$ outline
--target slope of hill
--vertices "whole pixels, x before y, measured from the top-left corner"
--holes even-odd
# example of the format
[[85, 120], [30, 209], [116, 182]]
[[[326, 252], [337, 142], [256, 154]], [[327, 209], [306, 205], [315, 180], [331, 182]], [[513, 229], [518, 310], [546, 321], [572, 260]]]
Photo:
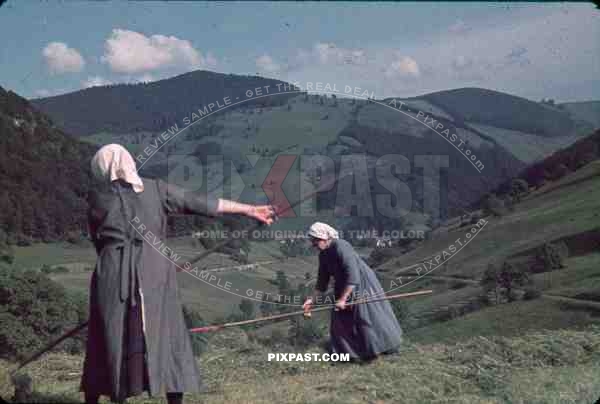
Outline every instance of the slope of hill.
[[581, 122], [573, 117], [567, 112], [557, 108], [504, 93], [480, 88], [463, 88], [433, 93], [421, 97], [448, 112], [458, 122], [470, 121], [492, 126], [549, 137], [572, 136], [578, 133], [590, 133], [595, 127], [587, 122]]
[[[441, 219], [459, 214], [482, 196], [525, 168], [525, 163], [536, 161], [564, 145], [577, 139], [583, 129], [594, 125], [576, 119], [560, 108], [485, 89], [467, 88], [430, 94], [404, 100], [411, 112], [404, 114], [378, 103], [362, 100], [340, 99], [317, 94], [289, 94], [257, 98], [260, 108], [246, 102], [234, 109], [227, 109], [200, 121], [174, 136], [142, 168], [142, 175], [163, 177], [188, 156], [194, 156], [206, 163], [207, 154], [223, 155], [225, 164], [233, 163], [240, 175], [223, 172], [228, 194], [238, 196], [245, 201], [266, 201], [260, 187], [275, 159], [282, 154], [300, 155], [323, 154], [334, 159], [338, 173], [341, 161], [351, 154], [362, 154], [369, 168], [369, 184], [372, 191], [389, 192], [375, 177], [375, 163], [383, 154], [401, 154], [411, 161], [411, 173], [403, 178], [411, 190], [413, 205], [403, 224], [398, 221], [386, 224], [397, 228], [409, 225], [423, 227], [432, 213], [424, 210], [424, 195], [442, 195]], [[124, 144], [136, 154], [153, 144], [160, 135], [160, 130], [187, 117], [194, 108], [227, 96], [232, 97], [250, 87], [273, 86], [279, 82], [258, 77], [246, 77], [197, 71], [154, 83], [101, 87], [33, 101], [57, 120], [86, 136], [86, 140], [100, 144], [115, 142]], [[429, 154], [449, 157], [449, 167], [438, 186], [415, 164], [414, 156]], [[296, 160], [282, 187], [289, 201], [300, 199], [299, 191], [309, 184], [311, 173], [300, 167], [300, 158]], [[421, 110], [438, 120], [465, 141], [460, 147], [451, 144], [433, 131], [416, 113]], [[319, 195], [319, 206], [331, 211], [337, 200], [336, 189]], [[479, 174], [469, 159], [461, 154], [467, 147], [486, 168]], [[307, 225], [306, 221], [289, 219], [286, 224], [297, 229]], [[257, 165], [249, 164], [248, 154], [261, 156]], [[338, 225], [358, 227], [356, 222], [340, 220]], [[206, 167], [212, 173], [218, 173], [219, 166]], [[187, 181], [185, 187], [197, 186]]]
[[467, 122], [468, 127], [474, 129], [492, 139], [498, 144], [502, 146], [516, 158], [525, 163], [530, 164], [544, 158], [558, 149], [565, 147], [574, 142], [578, 137], [570, 136], [544, 137], [532, 134], [475, 123]]
[[[563, 269], [531, 275], [542, 296], [529, 300], [476, 308], [468, 313], [459, 311], [451, 316], [437, 316], [469, 304], [481, 296], [481, 289], [477, 284], [489, 264], [513, 260], [533, 253], [546, 242], [577, 240], [584, 234], [597, 234], [600, 223], [600, 163], [587, 160], [598, 158], [598, 132], [541, 162], [542, 172], [562, 164], [575, 172], [566, 172], [533, 192], [502, 217], [488, 217], [485, 227], [466, 243], [472, 227], [463, 227], [430, 240], [377, 268], [386, 290], [390, 288], [390, 280], [403, 275], [416, 275], [413, 264], [431, 260], [462, 240], [463, 248], [433, 272], [438, 279], [423, 278], [403, 288], [400, 292], [427, 287], [434, 289], [434, 294], [407, 301], [408, 316], [431, 317], [416, 327], [405, 321], [406, 343], [399, 355], [388, 357], [368, 366], [349, 365], [332, 367], [326, 362], [271, 362], [266, 355], [270, 352], [321, 352], [317, 346], [261, 345], [253, 339], [256, 334], [237, 331], [232, 334], [217, 334], [211, 339], [209, 350], [201, 358], [209, 391], [185, 398], [192, 402], [375, 402], [423, 402], [500, 403], [513, 402], [568, 403], [593, 402], [600, 394], [597, 384], [600, 346], [597, 286], [600, 278], [600, 254], [582, 248], [572, 248]], [[347, 126], [343, 120], [352, 108], [338, 100], [338, 109], [329, 114], [330, 136], [316, 150], [337, 148], [336, 158], [351, 150], [362, 150], [372, 157], [390, 149], [427, 154], [426, 144], [435, 144], [434, 153], [446, 153], [425, 130], [417, 136], [370, 125], [368, 119]], [[64, 402], [81, 400], [77, 390], [82, 356], [49, 355], [45, 360], [30, 367], [40, 400]], [[289, 260], [283, 265], [266, 266], [260, 273], [225, 272], [222, 279], [254, 289], [271, 290], [268, 281], [275, 269], [284, 268], [286, 273], [301, 276], [306, 271], [315, 271], [316, 261], [311, 257], [304, 260]], [[184, 302], [200, 308], [208, 314], [217, 315], [215, 307], [231, 310], [239, 300], [214, 289], [186, 280], [181, 290]], [[270, 130], [249, 135], [248, 146], [257, 142], [270, 147], [271, 139], [281, 132], [287, 107], [281, 106], [264, 110]], [[227, 146], [236, 143], [234, 125], [239, 122], [220, 118], [225, 133], [220, 144]], [[317, 103], [304, 103], [297, 98], [289, 101], [292, 110], [303, 108], [308, 115], [320, 109]], [[55, 278], [77, 288], [85, 288], [84, 278], [66, 274]], [[320, 118], [302, 128], [302, 119], [289, 131], [295, 135], [314, 130]], [[0, 370], [0, 395], [12, 394], [7, 375]], [[189, 244], [184, 255], [193, 256], [198, 252]], [[285, 334], [290, 326], [281, 322], [277, 332]], [[274, 245], [265, 245], [264, 254], [273, 255]], [[288, 145], [288, 140], [279, 138], [278, 148]], [[142, 397], [131, 402], [159, 402]], [[486, 147], [479, 147], [478, 154], [486, 157]], [[511, 168], [498, 165], [496, 173]], [[502, 150], [488, 147], [487, 153]], [[4, 362], [0, 369], [14, 366]], [[259, 127], [267, 124], [256, 118]], [[461, 179], [462, 190], [468, 180]], [[195, 139], [187, 139], [187, 148]]]
[[[573, 173], [585, 166], [592, 161], [600, 159], [600, 130], [598, 130], [585, 137], [581, 138], [569, 146], [558, 150], [541, 160], [530, 165], [517, 175], [528, 183], [530, 187], [537, 188], [547, 183], [552, 184], [571, 173]], [[510, 181], [502, 184], [495, 192], [498, 194], [508, 194], [511, 186]]]
[[600, 128], [600, 101], [588, 101], [584, 102], [574, 102], [559, 104], [558, 106], [559, 108], [564, 107], [565, 110], [570, 113], [576, 118], [590, 122], [594, 127], [594, 129]]
[[[270, 86], [275, 90], [277, 84], [284, 84], [280, 81], [253, 76], [230, 75], [200, 70], [183, 74], [172, 78], [149, 83], [111, 85], [90, 88], [58, 96], [31, 100], [35, 106], [53, 118], [57, 125], [69, 133], [85, 136], [104, 131], [119, 133], [136, 132], [152, 130], [157, 131], [165, 129], [176, 121], [209, 104], [220, 102], [223, 106], [225, 97], [229, 97], [229, 102], [236, 103], [236, 97], [246, 100], [246, 90], [253, 90], [258, 87]], [[275, 96], [254, 99], [242, 104], [244, 107], [278, 105], [284, 104], [289, 95], [283, 94]]]
[[[406, 282], [417, 276], [417, 268], [421, 267], [420, 272], [433, 271], [423, 278], [412, 282], [401, 289], [408, 291], [425, 287], [434, 289], [434, 294], [408, 303], [412, 327], [408, 332], [409, 336], [425, 342], [440, 341], [457, 341], [477, 335], [501, 335], [512, 336], [538, 329], [580, 328], [599, 321], [599, 305], [597, 301], [598, 267], [600, 256], [597, 252], [598, 234], [600, 227], [598, 193], [600, 186], [600, 160], [593, 162], [562, 178], [552, 186], [534, 191], [503, 216], [484, 218], [487, 222], [474, 237], [468, 238], [472, 226], [465, 226], [438, 236], [415, 249], [384, 263], [377, 270], [388, 283], [400, 276]], [[526, 287], [536, 289], [539, 297], [524, 301], [488, 306], [480, 300], [483, 293], [479, 283], [490, 264], [500, 266], [505, 262], [510, 262], [529, 273], [533, 283]], [[563, 264], [564, 268], [538, 273], [529, 266], [535, 261], [540, 247], [547, 243], [562, 242], [566, 243], [569, 253]], [[460, 251], [448, 257], [452, 247]]]
[[39, 240], [48, 240], [65, 237], [68, 232], [75, 231], [78, 237], [81, 231], [87, 229], [85, 218], [85, 199], [90, 180], [89, 162], [95, 151], [96, 147], [73, 138], [56, 128], [51, 120], [31, 106], [29, 102], [12, 92], [0, 88], [0, 189], [0, 230], [8, 234], [11, 241], [24, 241], [31, 238]]

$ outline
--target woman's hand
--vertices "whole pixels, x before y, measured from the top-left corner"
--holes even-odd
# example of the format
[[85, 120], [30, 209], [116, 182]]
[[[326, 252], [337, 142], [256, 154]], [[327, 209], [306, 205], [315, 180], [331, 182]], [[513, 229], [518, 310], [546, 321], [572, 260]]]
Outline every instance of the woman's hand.
[[234, 214], [244, 215], [245, 216], [250, 217], [268, 225], [272, 224], [273, 222], [277, 220], [277, 216], [275, 208], [271, 205], [253, 205], [241, 203], [225, 199], [219, 199], [218, 202], [217, 213]]
[[347, 306], [345, 298], [344, 300], [340, 299], [341, 300], [336, 301], [335, 305], [335, 309], [338, 310], [342, 310], [346, 309]]
[[255, 219], [270, 226], [277, 218], [275, 209], [270, 205], [249, 205], [247, 216]]
[[335, 305], [335, 309], [338, 310], [342, 310], [346, 309], [347, 305], [347, 302], [353, 291], [355, 287], [355, 285], [354, 284], [350, 284], [345, 287], [343, 292], [342, 294], [336, 302]]
[[307, 298], [303, 305], [304, 315], [304, 317], [308, 318], [311, 317], [311, 310], [313, 305], [313, 301], [311, 297]]

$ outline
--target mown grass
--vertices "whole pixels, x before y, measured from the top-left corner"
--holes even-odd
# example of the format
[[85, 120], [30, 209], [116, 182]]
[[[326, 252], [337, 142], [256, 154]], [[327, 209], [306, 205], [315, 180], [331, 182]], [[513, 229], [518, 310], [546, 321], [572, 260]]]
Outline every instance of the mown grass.
[[[424, 344], [406, 339], [402, 350], [397, 354], [384, 357], [369, 365], [351, 364], [332, 364], [324, 362], [268, 362], [267, 352], [306, 352], [289, 347], [275, 349], [249, 342], [240, 342], [237, 347], [219, 347], [217, 341], [199, 360], [207, 390], [203, 394], [185, 395], [186, 403], [270, 403], [274, 402], [297, 403], [555, 403], [592, 403], [600, 394], [600, 386], [597, 382], [600, 372], [600, 327], [592, 327], [585, 330], [540, 331], [512, 338], [496, 337], [478, 337], [451, 344]], [[66, 402], [82, 400], [78, 388], [82, 357], [51, 353], [26, 369], [34, 381], [37, 397], [52, 399], [60, 398]], [[10, 397], [12, 390], [6, 369], [10, 364], [4, 362], [0, 371], [0, 395]], [[132, 403], [158, 403], [165, 399], [141, 396], [128, 401]], [[241, 340], [238, 329], [228, 336], [232, 340]], [[321, 352], [310, 348], [307, 352]]]

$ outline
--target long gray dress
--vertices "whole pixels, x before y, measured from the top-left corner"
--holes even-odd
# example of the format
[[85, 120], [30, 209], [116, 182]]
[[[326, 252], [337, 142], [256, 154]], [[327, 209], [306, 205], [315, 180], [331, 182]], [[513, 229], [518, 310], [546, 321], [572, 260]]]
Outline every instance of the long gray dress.
[[[395, 316], [388, 300], [347, 307], [345, 310], [331, 312], [330, 337], [330, 353], [348, 353], [351, 359], [371, 359], [379, 354], [393, 351], [399, 348], [402, 341], [402, 329]], [[374, 272], [358, 255], [347, 241], [342, 239], [334, 239], [326, 250], [321, 251], [319, 255], [319, 268], [316, 289], [323, 292], [327, 290], [330, 278], [334, 278], [334, 294], [337, 301], [345, 289], [350, 284], [355, 285], [352, 297], [357, 298], [369, 298], [373, 296], [384, 297], [384, 291]]]
[[[138, 351], [139, 347], [132, 347], [128, 333], [131, 323], [128, 317], [134, 306], [139, 307], [144, 323], [143, 339], [145, 355], [146, 388], [152, 396], [169, 392], [198, 392], [202, 386], [200, 374], [193, 354], [190, 337], [183, 317], [174, 264], [153, 247], [159, 240], [166, 245], [167, 214], [174, 213], [216, 215], [217, 200], [202, 194], [185, 193], [183, 189], [161, 181], [142, 178], [145, 190], [137, 195], [129, 185], [118, 180], [89, 193], [89, 221], [91, 234], [98, 256], [90, 287], [90, 311], [86, 355], [80, 389], [94, 395], [107, 395], [114, 401], [123, 401], [126, 397], [140, 393], [131, 391], [127, 364], [129, 353]], [[139, 228], [142, 223], [146, 229]]]

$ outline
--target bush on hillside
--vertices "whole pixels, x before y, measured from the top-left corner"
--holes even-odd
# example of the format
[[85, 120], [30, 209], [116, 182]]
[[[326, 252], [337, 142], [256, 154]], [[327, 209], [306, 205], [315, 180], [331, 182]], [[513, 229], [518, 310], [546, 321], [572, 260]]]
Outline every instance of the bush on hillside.
[[[86, 296], [82, 294], [68, 293], [64, 287], [48, 278], [45, 274], [38, 271], [25, 271], [13, 268], [9, 268], [0, 272], [0, 322], [3, 326], [0, 330], [0, 357], [11, 359], [20, 359], [53, 340], [87, 319], [88, 312]], [[83, 351], [85, 338], [84, 334], [80, 334], [62, 344], [62, 349], [75, 353]]]
[[491, 303], [500, 303], [504, 301], [510, 302], [516, 300], [516, 295], [515, 290], [520, 286], [524, 286], [530, 284], [530, 279], [529, 274], [526, 269], [516, 266], [506, 260], [500, 267], [490, 263], [480, 282], [486, 295], [493, 294], [496, 301]]
[[511, 180], [510, 195], [514, 202], [520, 202], [523, 196], [527, 195], [529, 191], [529, 184], [525, 180], [518, 178]]
[[533, 272], [545, 272], [564, 268], [564, 259], [568, 257], [568, 248], [565, 242], [563, 241], [557, 243], [546, 243], [537, 250]]

